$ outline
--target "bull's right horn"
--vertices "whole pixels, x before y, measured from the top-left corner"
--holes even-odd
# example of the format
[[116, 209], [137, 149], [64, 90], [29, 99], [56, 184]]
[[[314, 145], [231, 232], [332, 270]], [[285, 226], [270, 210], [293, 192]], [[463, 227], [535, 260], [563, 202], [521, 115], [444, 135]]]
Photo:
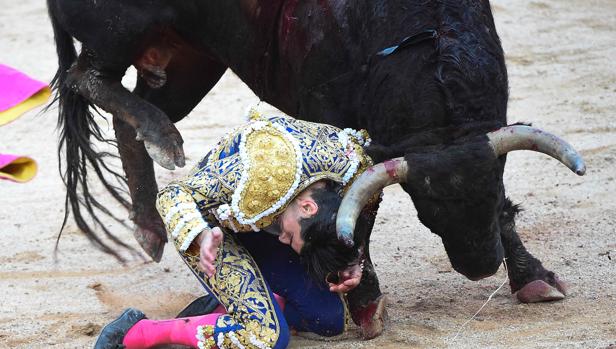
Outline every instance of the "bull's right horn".
[[342, 203], [338, 211], [336, 226], [338, 237], [347, 246], [351, 248], [354, 244], [353, 238], [356, 221], [361, 211], [375, 193], [389, 185], [404, 182], [407, 177], [408, 165], [403, 157], [385, 161], [369, 168], [355, 180], [345, 195]]
[[584, 162], [580, 154], [568, 143], [562, 139], [550, 133], [533, 127], [522, 125], [514, 125], [501, 128], [495, 131], [486, 134], [496, 155], [499, 156], [515, 150], [529, 150], [541, 152], [558, 160], [578, 175], [584, 175], [586, 170]]

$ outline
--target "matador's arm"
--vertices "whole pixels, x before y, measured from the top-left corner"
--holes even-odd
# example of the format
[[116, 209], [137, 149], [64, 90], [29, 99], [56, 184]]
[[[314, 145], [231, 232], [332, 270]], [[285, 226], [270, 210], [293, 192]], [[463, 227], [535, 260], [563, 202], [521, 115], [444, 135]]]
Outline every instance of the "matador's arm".
[[195, 170], [185, 179], [173, 182], [159, 192], [156, 203], [158, 211], [162, 218], [169, 236], [173, 239], [176, 248], [182, 253], [186, 252], [199, 234], [205, 230], [211, 228], [204, 218], [203, 213], [209, 209], [225, 203], [228, 196], [225, 190], [220, 191], [221, 183], [218, 177], [213, 175], [205, 168]]
[[181, 252], [185, 252], [190, 246], [195, 238], [204, 230], [210, 227], [204, 219], [195, 199], [191, 194], [192, 189], [186, 188], [180, 181], [169, 185], [159, 192], [156, 203], [156, 206], [162, 218], [169, 236], [172, 238], [177, 249]]

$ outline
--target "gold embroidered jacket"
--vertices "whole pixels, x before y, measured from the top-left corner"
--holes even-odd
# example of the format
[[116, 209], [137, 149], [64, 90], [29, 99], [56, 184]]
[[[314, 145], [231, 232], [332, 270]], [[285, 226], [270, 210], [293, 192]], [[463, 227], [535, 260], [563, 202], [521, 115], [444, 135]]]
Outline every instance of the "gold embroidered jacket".
[[182, 252], [186, 251], [196, 236], [205, 229], [214, 225], [219, 225], [237, 232], [257, 231], [271, 224], [295, 197], [312, 183], [322, 179], [329, 179], [347, 185], [360, 173], [373, 163], [361, 148], [369, 142], [366, 131], [344, 130], [328, 125], [303, 121], [283, 116], [265, 117], [255, 114], [249, 123], [237, 128], [224, 137], [184, 179], [173, 182], [158, 193], [157, 208], [177, 248]]

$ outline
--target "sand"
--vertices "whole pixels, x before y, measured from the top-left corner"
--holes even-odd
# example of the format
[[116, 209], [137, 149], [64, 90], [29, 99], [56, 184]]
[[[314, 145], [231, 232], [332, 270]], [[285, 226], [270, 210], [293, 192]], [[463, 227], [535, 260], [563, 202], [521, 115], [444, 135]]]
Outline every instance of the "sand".
[[[588, 168], [586, 177], [577, 177], [554, 160], [540, 154], [523, 152], [509, 155], [505, 177], [508, 194], [526, 209], [517, 220], [519, 231], [529, 250], [570, 284], [570, 294], [563, 302], [523, 305], [510, 295], [508, 285], [500, 290], [478, 316], [453, 340], [461, 325], [473, 315], [506, 278], [503, 272], [479, 282], [471, 282], [452, 270], [439, 239], [419, 223], [408, 196], [398, 188], [388, 188], [371, 242], [383, 291], [388, 293], [390, 321], [382, 337], [362, 342], [353, 328], [343, 340], [329, 342], [293, 337], [293, 348], [437, 348], [616, 348], [616, 199], [616, 118], [616, 2], [612, 0], [501, 0], [493, 2], [495, 19], [507, 56], [511, 92], [509, 121], [525, 121], [565, 137], [584, 155]], [[63, 237], [56, 260], [52, 252], [62, 218], [65, 192], [57, 171], [57, 110], [42, 113], [30, 112], [19, 120], [0, 129], [0, 151], [34, 156], [40, 164], [40, 174], [26, 186], [0, 181], [0, 348], [91, 348], [100, 327], [112, 319], [125, 307], [136, 306], [153, 318], [170, 317], [202, 291], [169, 245], [159, 265], [131, 257], [126, 267], [93, 248], [70, 222]], [[0, 0], [0, 61], [49, 82], [57, 65], [52, 35], [43, 0]], [[258, 98], [230, 72], [188, 117], [177, 125], [183, 135], [189, 164], [194, 163], [220, 135], [242, 121], [245, 109], [258, 103]], [[163, 184], [186, 173], [189, 167], [173, 172], [158, 168], [158, 182]], [[105, 223], [136, 248], [130, 232], [110, 220]], [[128, 216], [109, 200], [105, 199], [124, 219]], [[102, 121], [111, 136], [114, 132]]]

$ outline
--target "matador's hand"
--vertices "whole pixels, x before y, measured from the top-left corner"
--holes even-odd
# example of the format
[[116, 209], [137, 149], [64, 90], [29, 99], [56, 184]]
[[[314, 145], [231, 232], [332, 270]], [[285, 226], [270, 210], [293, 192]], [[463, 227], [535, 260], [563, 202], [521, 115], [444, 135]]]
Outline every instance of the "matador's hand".
[[350, 291], [356, 287], [360, 283], [363, 271], [363, 269], [360, 263], [348, 267], [343, 270], [338, 272], [336, 283], [328, 281], [329, 288], [331, 292], [346, 293]]
[[215, 228], [205, 230], [199, 235], [200, 251], [200, 257], [198, 265], [201, 270], [209, 277], [213, 276], [215, 272], [215, 265], [214, 265], [216, 258], [218, 249], [223, 240], [223, 233], [219, 227], [213, 227]]

